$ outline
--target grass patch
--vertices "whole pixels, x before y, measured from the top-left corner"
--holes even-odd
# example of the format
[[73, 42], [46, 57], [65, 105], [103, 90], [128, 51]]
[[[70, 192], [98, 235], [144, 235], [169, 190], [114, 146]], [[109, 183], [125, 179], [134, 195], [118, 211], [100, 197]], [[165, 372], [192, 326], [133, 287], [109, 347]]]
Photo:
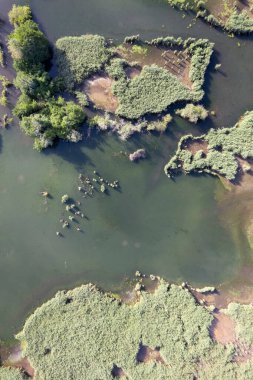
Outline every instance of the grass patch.
[[0, 367], [0, 379], [3, 380], [28, 380], [28, 378], [25, 374], [20, 372], [19, 370], [14, 368]]
[[201, 105], [187, 104], [184, 108], [176, 110], [176, 114], [180, 115], [183, 118], [187, 119], [191, 122], [193, 123], [197, 123], [200, 120], [205, 120], [208, 116], [208, 111]]

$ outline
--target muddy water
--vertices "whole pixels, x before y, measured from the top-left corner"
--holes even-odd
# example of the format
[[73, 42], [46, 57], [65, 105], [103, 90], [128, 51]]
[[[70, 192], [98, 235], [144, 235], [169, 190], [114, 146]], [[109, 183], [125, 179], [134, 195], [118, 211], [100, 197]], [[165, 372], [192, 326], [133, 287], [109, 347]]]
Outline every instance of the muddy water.
[[[1, 133], [0, 179], [0, 336], [5, 339], [18, 330], [27, 314], [36, 306], [60, 288], [72, 287], [78, 284], [89, 281], [97, 282], [107, 289], [117, 289], [125, 278], [133, 275], [137, 269], [147, 273], [155, 273], [174, 281], [186, 280], [198, 284], [216, 284], [233, 279], [241, 266], [250, 261], [250, 252], [243, 234], [224, 224], [216, 198], [216, 193], [224, 191], [218, 180], [210, 177], [180, 177], [174, 182], [167, 179], [163, 172], [163, 166], [174, 150], [180, 136], [191, 131], [200, 133], [213, 124], [234, 123], [241, 113], [252, 106], [250, 102], [253, 84], [249, 79], [253, 72], [251, 42], [243, 40], [239, 49], [236, 39], [232, 39], [200, 22], [187, 29], [192, 20], [190, 16], [185, 18], [162, 2], [147, 0], [71, 0], [31, 0], [31, 5], [35, 16], [52, 42], [57, 38], [66, 35], [79, 35], [83, 33], [96, 33], [111, 37], [120, 42], [124, 36], [140, 33], [145, 40], [160, 35], [173, 35], [208, 37], [216, 43], [217, 52], [216, 57], [222, 64], [222, 72], [208, 74], [206, 104], [217, 111], [217, 119], [194, 127], [178, 119], [172, 123], [166, 135], [149, 135], [133, 138], [131, 142], [123, 143], [111, 135], [92, 135], [88, 141], [77, 144], [60, 144], [55, 148], [40, 154], [32, 150], [31, 140], [14, 127]], [[93, 198], [85, 199], [78, 190], [78, 173], [91, 173], [96, 169], [107, 179], [120, 181], [121, 191], [111, 191], [108, 195], [96, 191]], [[82, 232], [78, 232], [73, 222], [68, 230], [62, 230], [59, 219], [67, 217], [60, 199], [66, 193], [81, 202], [80, 209], [88, 217], [83, 219], [77, 217]], [[122, 152], [131, 152], [139, 148], [146, 148], [149, 158], [139, 164], [132, 164]], [[2, 14], [10, 8], [10, 1], [1, 0]], [[45, 200], [39, 192], [47, 190], [53, 198]], [[58, 238], [55, 231], [61, 231], [65, 237]]]

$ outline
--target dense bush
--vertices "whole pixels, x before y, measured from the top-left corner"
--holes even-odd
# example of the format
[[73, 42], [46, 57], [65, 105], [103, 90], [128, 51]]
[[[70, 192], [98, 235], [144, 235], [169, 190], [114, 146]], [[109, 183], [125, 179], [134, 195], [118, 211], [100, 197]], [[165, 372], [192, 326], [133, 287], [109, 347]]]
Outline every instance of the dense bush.
[[31, 20], [31, 12], [29, 7], [14, 6], [9, 14], [10, 20], [15, 26], [14, 32], [10, 33], [8, 45], [14, 60], [14, 64], [17, 74], [14, 84], [20, 90], [21, 94], [13, 111], [16, 116], [20, 118], [20, 125], [27, 135], [34, 137], [34, 148], [40, 150], [52, 145], [55, 138], [61, 138], [67, 140], [76, 142], [81, 139], [81, 135], [77, 130], [84, 121], [85, 117], [82, 107], [70, 101], [66, 101], [62, 98], [56, 95], [61, 88], [61, 83], [57, 78], [53, 80], [48, 73], [45, 65], [50, 57], [49, 48], [49, 44], [45, 36], [39, 29], [36, 23]]
[[15, 26], [25, 23], [25, 21], [30, 20], [32, 19], [32, 15], [31, 10], [29, 6], [19, 6], [14, 4], [11, 10], [8, 15], [10, 23]]
[[176, 110], [176, 114], [177, 114], [193, 123], [197, 123], [200, 120], [205, 120], [208, 116], [208, 111], [201, 105], [187, 104], [184, 108]]
[[144, 66], [140, 74], [131, 80], [124, 78], [122, 78], [114, 83], [113, 88], [113, 92], [117, 97], [119, 102], [119, 106], [116, 112], [119, 115], [131, 119], [136, 119], [148, 113], [158, 113], [164, 110], [173, 103], [180, 100], [192, 100], [193, 96], [190, 90], [183, 86], [175, 76], [171, 74], [166, 70], [155, 65]]
[[39, 29], [37, 25], [34, 21], [28, 19], [18, 25], [16, 25], [14, 31], [9, 35], [8, 42], [8, 47], [14, 61], [14, 68], [18, 71], [31, 72], [36, 71], [39, 69], [43, 69], [46, 62], [50, 59], [50, 55], [49, 44], [45, 36]]
[[27, 376], [18, 369], [14, 368], [0, 367], [0, 379], [3, 380], [28, 380], [28, 376]]
[[86, 78], [93, 73], [97, 72], [104, 65], [111, 55], [110, 50], [106, 48], [105, 40], [102, 36], [94, 35], [86, 35], [78, 37], [66, 37], [58, 39], [56, 43], [56, 60], [57, 62], [59, 75], [64, 79], [66, 87], [70, 90], [77, 84], [80, 84]]

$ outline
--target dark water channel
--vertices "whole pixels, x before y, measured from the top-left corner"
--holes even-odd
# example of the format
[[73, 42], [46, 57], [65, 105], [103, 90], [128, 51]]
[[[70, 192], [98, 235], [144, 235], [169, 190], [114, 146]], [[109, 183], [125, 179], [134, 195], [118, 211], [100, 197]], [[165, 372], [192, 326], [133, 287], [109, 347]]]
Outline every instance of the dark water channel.
[[[42, 154], [33, 151], [30, 139], [26, 137], [15, 127], [1, 132], [0, 181], [0, 337], [7, 338], [20, 328], [27, 313], [60, 288], [70, 287], [89, 281], [95, 282], [107, 289], [117, 289], [125, 277], [131, 277], [137, 269], [147, 273], [154, 273], [175, 281], [185, 280], [199, 284], [216, 284], [233, 279], [242, 264], [250, 261], [250, 251], [242, 234], [235, 233], [230, 223], [225, 223], [219, 212], [216, 195], [224, 191], [219, 181], [210, 177], [181, 176], [174, 182], [167, 179], [163, 172], [164, 165], [173, 152], [180, 136], [191, 131], [199, 133], [209, 127], [233, 124], [244, 111], [252, 108], [253, 81], [252, 42], [246, 39], [233, 39], [199, 21], [190, 28], [186, 28], [194, 18], [190, 16], [184, 18], [164, 2], [144, 0], [30, 0], [35, 17], [52, 43], [60, 36], [96, 33], [121, 41], [125, 35], [140, 34], [145, 39], [162, 35], [173, 35], [206, 37], [215, 42], [217, 50], [211, 66], [218, 60], [222, 63], [222, 73], [208, 73], [205, 104], [218, 113], [216, 119], [193, 127], [179, 119], [172, 123], [167, 134], [135, 137], [129, 142], [121, 142], [115, 136], [95, 135], [88, 141], [78, 144], [62, 144]], [[78, 188], [78, 173], [91, 173], [97, 169], [105, 178], [120, 180], [121, 191], [112, 191], [107, 195], [96, 192], [93, 198], [83, 199]], [[60, 197], [66, 193], [81, 203], [80, 209], [89, 219], [79, 219], [82, 232], [77, 231], [73, 222], [69, 230], [63, 230], [64, 238], [56, 237], [56, 231], [62, 231], [59, 219], [67, 217]], [[138, 164], [131, 163], [120, 151], [128, 152], [144, 146], [148, 153], [148, 159]], [[11, 1], [0, 0], [3, 15], [11, 8]], [[53, 197], [46, 202], [39, 194], [46, 189]]]

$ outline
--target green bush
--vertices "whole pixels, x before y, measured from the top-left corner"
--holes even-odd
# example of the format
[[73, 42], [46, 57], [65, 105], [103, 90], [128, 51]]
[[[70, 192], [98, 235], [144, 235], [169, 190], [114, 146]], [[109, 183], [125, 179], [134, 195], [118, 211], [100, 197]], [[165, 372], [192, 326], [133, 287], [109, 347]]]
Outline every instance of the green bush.
[[50, 55], [49, 44], [45, 36], [39, 29], [36, 23], [31, 20], [28, 20], [23, 23], [15, 27], [14, 31], [9, 35], [8, 40], [8, 47], [14, 61], [14, 67], [17, 71], [32, 72], [43, 68], [46, 62], [50, 59]]
[[184, 108], [176, 110], [176, 114], [180, 115], [183, 118], [187, 119], [191, 122], [193, 123], [197, 123], [200, 120], [205, 120], [208, 116], [208, 111], [201, 105], [187, 104]]
[[29, 6], [19, 6], [14, 4], [12, 8], [8, 14], [9, 20], [12, 25], [17, 26], [24, 23], [28, 20], [31, 20], [32, 18], [31, 10]]
[[59, 75], [64, 79], [66, 87], [70, 90], [72, 90], [74, 86], [81, 83], [90, 75], [98, 71], [104, 65], [111, 55], [110, 50], [106, 48], [105, 40], [102, 36], [94, 35], [85, 35], [80, 37], [66, 37], [58, 39], [56, 43], [56, 59]]
[[158, 113], [164, 110], [173, 103], [180, 100], [192, 100], [193, 97], [190, 90], [183, 86], [174, 75], [171, 74], [166, 70], [155, 65], [144, 66], [140, 74], [131, 80], [122, 78], [113, 84], [113, 92], [117, 97], [119, 102], [119, 106], [115, 112], [119, 115], [131, 119], [136, 119], [148, 113]]

